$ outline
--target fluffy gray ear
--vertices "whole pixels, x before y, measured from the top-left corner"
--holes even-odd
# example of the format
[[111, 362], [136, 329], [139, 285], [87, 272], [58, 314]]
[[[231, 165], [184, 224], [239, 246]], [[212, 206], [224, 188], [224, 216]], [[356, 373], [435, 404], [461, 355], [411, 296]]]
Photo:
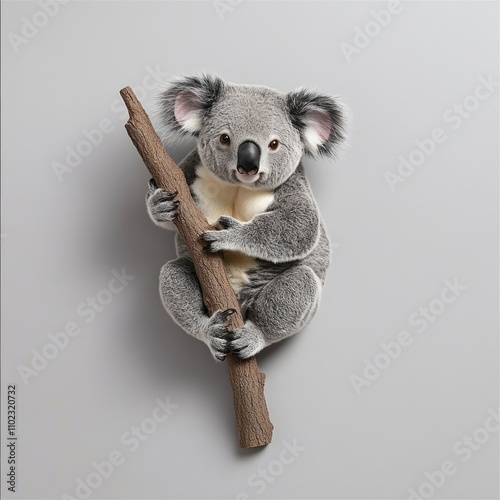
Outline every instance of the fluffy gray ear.
[[314, 156], [324, 155], [335, 157], [340, 145], [345, 141], [347, 132], [346, 127], [346, 112], [341, 104], [335, 99], [329, 96], [303, 88], [299, 88], [286, 95], [286, 100], [292, 124], [297, 128], [301, 136], [306, 152]]
[[165, 91], [160, 94], [159, 104], [162, 123], [167, 129], [167, 134], [177, 133], [181, 136], [188, 134], [198, 135], [203, 125], [204, 118], [208, 115], [211, 109], [220, 97], [224, 89], [224, 82], [220, 77], [202, 74], [198, 75], [182, 77], [172, 82]]

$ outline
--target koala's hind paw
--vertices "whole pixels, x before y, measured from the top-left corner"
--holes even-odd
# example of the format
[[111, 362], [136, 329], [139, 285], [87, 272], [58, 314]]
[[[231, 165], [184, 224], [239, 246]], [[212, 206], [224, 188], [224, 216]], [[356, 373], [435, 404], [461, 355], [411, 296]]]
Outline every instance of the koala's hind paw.
[[227, 318], [236, 311], [233, 309], [228, 309], [224, 311], [217, 311], [208, 319], [207, 337], [206, 342], [212, 355], [216, 361], [224, 361], [229, 350], [228, 345], [228, 338], [231, 334], [227, 327]]
[[259, 328], [250, 321], [247, 321], [245, 326], [232, 332], [228, 338], [229, 339], [228, 346], [229, 351], [239, 358], [244, 359], [254, 356], [264, 348], [267, 344], [262, 333]]

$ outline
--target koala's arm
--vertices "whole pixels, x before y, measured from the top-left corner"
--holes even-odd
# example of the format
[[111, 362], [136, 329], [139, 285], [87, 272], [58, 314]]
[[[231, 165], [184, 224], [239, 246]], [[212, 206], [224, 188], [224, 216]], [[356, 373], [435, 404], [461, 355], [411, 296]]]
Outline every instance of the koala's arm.
[[[157, 225], [165, 229], [173, 230], [177, 229], [172, 220], [177, 216], [176, 212], [179, 202], [172, 200], [176, 195], [157, 187], [152, 179], [148, 186], [148, 191], [146, 195], [146, 203], [147, 211], [152, 221]], [[192, 183], [196, 175], [196, 168], [199, 163], [199, 157], [198, 153], [195, 149], [185, 157], [179, 164], [179, 166], [185, 175], [188, 185]]]
[[213, 251], [228, 250], [239, 251], [249, 256], [275, 263], [287, 262], [304, 258], [313, 250], [319, 241], [320, 231], [320, 215], [308, 183], [304, 176], [296, 172], [290, 179], [275, 191], [275, 199], [267, 211], [256, 216], [250, 222], [241, 222], [231, 217], [223, 216], [219, 219], [219, 224], [226, 229], [215, 231], [204, 232], [203, 238], [207, 243], [209, 250]]

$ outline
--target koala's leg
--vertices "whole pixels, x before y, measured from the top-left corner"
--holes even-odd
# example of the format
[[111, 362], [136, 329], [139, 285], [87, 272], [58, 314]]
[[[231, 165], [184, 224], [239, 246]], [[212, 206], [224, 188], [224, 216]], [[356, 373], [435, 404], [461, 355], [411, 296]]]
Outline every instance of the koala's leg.
[[226, 324], [227, 317], [235, 310], [218, 311], [209, 317], [203, 303], [200, 285], [192, 261], [184, 256], [169, 262], [162, 267], [160, 274], [160, 294], [164, 307], [176, 323], [185, 331], [194, 337], [206, 343], [215, 359], [222, 362], [229, 351], [226, 337], [229, 333]]
[[321, 281], [315, 273], [309, 266], [299, 265], [283, 272], [273, 279], [263, 287], [247, 310], [247, 320], [244, 327], [234, 332], [230, 338], [229, 349], [242, 358], [247, 358], [253, 356], [265, 347], [292, 335], [302, 329], [310, 321], [317, 310], [322, 289]]

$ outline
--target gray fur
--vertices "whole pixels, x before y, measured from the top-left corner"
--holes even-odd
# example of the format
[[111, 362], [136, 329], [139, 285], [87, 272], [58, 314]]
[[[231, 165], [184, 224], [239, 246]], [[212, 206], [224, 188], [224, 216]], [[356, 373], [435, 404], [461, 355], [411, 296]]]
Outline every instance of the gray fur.
[[[330, 259], [330, 243], [301, 162], [304, 154], [332, 156], [345, 137], [342, 109], [336, 99], [302, 88], [285, 94], [266, 87], [230, 84], [217, 77], [203, 75], [178, 79], [161, 96], [163, 124], [172, 135], [192, 134], [197, 137], [197, 147], [180, 164], [195, 200], [203, 210], [210, 212], [221, 200], [220, 196], [206, 197], [198, 188], [202, 173], [209, 169], [209, 177], [215, 179], [226, 193], [246, 193], [250, 190], [258, 195], [269, 192], [271, 202], [246, 221], [222, 213], [217, 222], [219, 230], [206, 232], [202, 237], [209, 252], [223, 251], [229, 266], [229, 255], [241, 255], [253, 258], [235, 289], [245, 318], [245, 326], [234, 333], [227, 330], [226, 319], [230, 311], [220, 311], [209, 317], [203, 304], [199, 283], [185, 245], [177, 233], [176, 240], [178, 258], [165, 264], [160, 275], [160, 293], [165, 307], [176, 323], [193, 336], [205, 342], [216, 360], [223, 360], [229, 351], [243, 358], [253, 356], [265, 347], [297, 332], [307, 324], [317, 310]], [[148, 211], [155, 224], [172, 229], [177, 207], [172, 195], [151, 184], [147, 196]], [[255, 178], [240, 180], [236, 172], [238, 149], [241, 142], [254, 141], [261, 151], [259, 171]], [[279, 139], [279, 147], [274, 151], [268, 146], [273, 139]], [[230, 135], [230, 145], [221, 143], [221, 134]]]

